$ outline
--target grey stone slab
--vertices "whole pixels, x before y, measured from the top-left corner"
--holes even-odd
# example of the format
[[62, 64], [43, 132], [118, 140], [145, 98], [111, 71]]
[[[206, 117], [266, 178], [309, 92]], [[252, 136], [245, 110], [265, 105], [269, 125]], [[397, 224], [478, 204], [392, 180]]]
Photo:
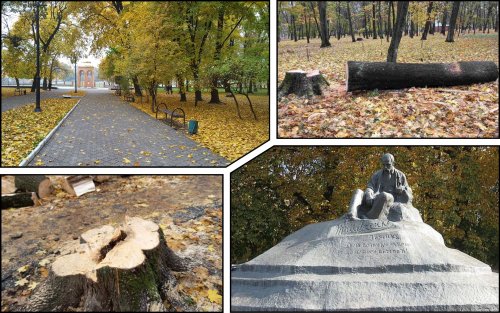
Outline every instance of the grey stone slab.
[[441, 235], [431, 227], [423, 222], [407, 221], [396, 222], [374, 219], [354, 220], [344, 216], [336, 220], [309, 225], [290, 235], [274, 247], [248, 262], [237, 266], [231, 272], [231, 310], [401, 310], [498, 310], [498, 273], [493, 273], [488, 265], [457, 250], [446, 247]]

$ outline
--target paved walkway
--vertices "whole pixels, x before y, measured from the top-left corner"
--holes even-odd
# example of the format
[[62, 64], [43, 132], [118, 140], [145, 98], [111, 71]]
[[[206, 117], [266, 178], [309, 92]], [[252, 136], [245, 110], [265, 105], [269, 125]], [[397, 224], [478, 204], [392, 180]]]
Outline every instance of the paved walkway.
[[224, 158], [201, 146], [186, 135], [183, 129], [177, 130], [122, 101], [110, 91], [104, 90], [86, 90], [87, 94], [52, 137], [27, 166], [47, 166], [160, 166], [173, 167], [226, 166], [229, 162]]
[[[35, 103], [36, 94], [29, 92], [29, 89], [27, 89], [27, 94], [19, 96], [13, 96], [2, 99], [1, 104], [1, 112], [17, 107], [31, 103]], [[53, 98], [60, 97], [64, 93], [69, 93], [69, 89], [54, 89], [50, 91], [42, 91], [40, 94], [41, 101], [48, 98]], [[43, 106], [42, 109], [43, 111]]]

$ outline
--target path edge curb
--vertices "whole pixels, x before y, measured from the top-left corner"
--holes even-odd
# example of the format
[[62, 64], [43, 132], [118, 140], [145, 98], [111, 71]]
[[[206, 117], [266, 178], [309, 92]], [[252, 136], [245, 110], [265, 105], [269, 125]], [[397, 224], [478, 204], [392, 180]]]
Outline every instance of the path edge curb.
[[28, 156], [17, 166], [22, 167], [23, 167], [27, 165], [41, 149], [51, 138], [54, 134], [56, 130], [57, 130], [73, 111], [78, 105], [80, 103], [81, 99], [79, 99], [77, 103], [74, 106], [48, 134], [37, 146], [36, 148], [32, 150]]

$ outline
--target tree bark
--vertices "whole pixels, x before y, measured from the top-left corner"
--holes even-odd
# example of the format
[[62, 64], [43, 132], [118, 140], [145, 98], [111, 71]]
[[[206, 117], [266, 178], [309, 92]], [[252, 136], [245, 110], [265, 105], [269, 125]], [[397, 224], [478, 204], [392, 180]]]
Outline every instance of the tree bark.
[[304, 96], [311, 97], [314, 95], [322, 95], [324, 86], [329, 84], [326, 80], [321, 74], [318, 70], [307, 72], [300, 70], [296, 70], [287, 72], [284, 79], [280, 85], [278, 89], [278, 97], [280, 98], [283, 96], [293, 93], [299, 96]]
[[373, 39], [377, 39], [376, 25], [375, 8], [375, 2], [372, 1], [372, 24], [373, 28], [372, 32], [373, 36]]
[[17, 191], [30, 192], [36, 192], [39, 198], [43, 198], [49, 196], [53, 191], [53, 187], [51, 182], [49, 178], [44, 175], [16, 175], [14, 181]]
[[2, 194], [1, 199], [1, 209], [18, 208], [30, 206], [33, 206], [35, 203], [35, 199], [37, 199], [36, 193], [32, 192], [18, 192], [20, 193]]
[[347, 3], [347, 12], [349, 24], [350, 33], [352, 38], [352, 42], [356, 42], [352, 25], [352, 18], [350, 10], [350, 5], [348, 1]]
[[450, 19], [450, 23], [448, 31], [448, 34], [446, 39], [445, 42], [454, 42], [454, 33], [457, 19], [459, 12], [460, 5], [460, 1], [454, 1], [453, 4], [452, 13]]
[[139, 84], [137, 76], [135, 76], [132, 78], [135, 94], [137, 96], [142, 96], [142, 92]]
[[393, 34], [388, 52], [387, 62], [396, 62], [399, 44], [401, 40], [403, 29], [405, 23], [405, 19], [408, 11], [409, 1], [398, 1], [397, 6], [397, 18], [395, 26], [394, 24]]
[[382, 40], [383, 38], [383, 29], [382, 25], [383, 25], [382, 21], [381, 10], [381, 1], [378, 1], [378, 10], [379, 20], [378, 18], [379, 26], [379, 36]]
[[16, 85], [17, 88], [20, 88], [19, 78], [17, 77], [15, 77]]
[[448, 15], [447, 3], [445, 1], [445, 5], [443, 17], [441, 28], [441, 34], [444, 35], [446, 34], [446, 27]]
[[429, 1], [429, 4], [427, 10], [427, 20], [426, 22], [424, 31], [422, 35], [421, 40], [427, 40], [427, 35], [431, 27], [431, 16], [430, 16], [432, 11], [433, 3], [432, 1]]
[[88, 231], [81, 235], [79, 244], [75, 244], [75, 253], [59, 257], [52, 265], [48, 279], [37, 286], [23, 307], [24, 311], [62, 311], [78, 309], [82, 311], [126, 311], [139, 312], [166, 311], [164, 303], [181, 303], [181, 297], [173, 288], [177, 282], [171, 271], [184, 271], [188, 269], [188, 261], [179, 257], [168, 247], [161, 229], [154, 223], [135, 217], [125, 217], [125, 221], [118, 229], [108, 225]]
[[320, 20], [320, 26], [321, 44], [321, 48], [328, 47], [332, 46], [331, 45], [329, 41], [327, 22], [326, 11], [327, 2], [325, 1], [318, 1], [318, 5]]
[[419, 63], [412, 63], [358, 62], [348, 61], [346, 70], [347, 76], [347, 91], [361, 90], [386, 89], [399, 89], [413, 87], [426, 87], [449, 86], [464, 85], [494, 81], [498, 78], [498, 70], [496, 64], [490, 61], [478, 62], [434, 63], [425, 64]]

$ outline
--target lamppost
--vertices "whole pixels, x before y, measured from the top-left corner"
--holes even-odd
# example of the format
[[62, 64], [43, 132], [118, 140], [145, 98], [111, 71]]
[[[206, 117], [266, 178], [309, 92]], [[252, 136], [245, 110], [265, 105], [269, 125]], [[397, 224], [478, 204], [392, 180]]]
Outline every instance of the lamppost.
[[77, 58], [76, 54], [73, 54], [72, 58], [71, 59], [71, 60], [74, 64], [74, 74], [75, 72], [74, 77], [75, 77], [74, 79], [74, 83], [75, 91], [73, 92], [77, 93], [77, 67], [76, 69]]
[[36, 96], [36, 106], [34, 112], [40, 112], [42, 111], [40, 105], [40, 46], [39, 48], [40, 44], [39, 21], [39, 13], [40, 1], [36, 1], [35, 3], [36, 9], [36, 42], [36, 49], [37, 53], [36, 60], [37, 64], [35, 80]]

